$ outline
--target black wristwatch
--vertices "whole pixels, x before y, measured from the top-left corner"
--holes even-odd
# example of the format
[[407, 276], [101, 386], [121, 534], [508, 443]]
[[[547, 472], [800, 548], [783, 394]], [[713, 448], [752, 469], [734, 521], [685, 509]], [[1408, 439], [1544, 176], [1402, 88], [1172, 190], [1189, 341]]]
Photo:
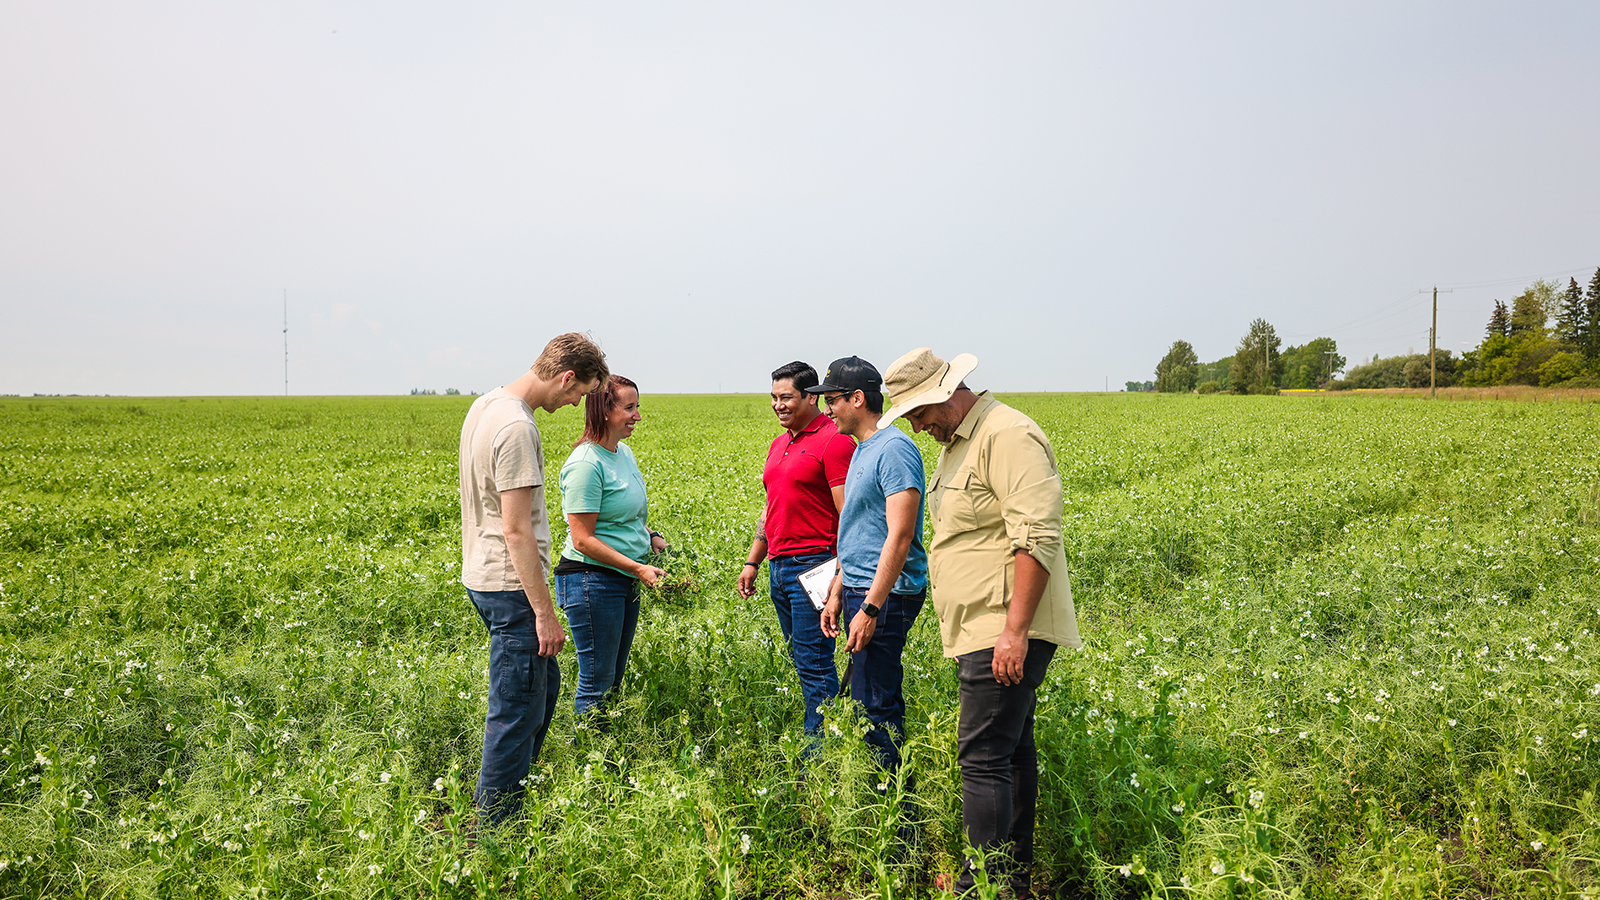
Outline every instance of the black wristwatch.
[[860, 607], [860, 612], [864, 613], [870, 618], [876, 619], [880, 613], [880, 608], [869, 603], [864, 602]]

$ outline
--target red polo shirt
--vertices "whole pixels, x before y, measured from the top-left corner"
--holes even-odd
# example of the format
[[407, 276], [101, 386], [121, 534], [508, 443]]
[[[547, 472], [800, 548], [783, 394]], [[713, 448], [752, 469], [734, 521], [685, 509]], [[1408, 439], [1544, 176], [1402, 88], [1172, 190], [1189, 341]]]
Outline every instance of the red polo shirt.
[[835, 553], [839, 516], [829, 488], [844, 484], [855, 445], [853, 439], [839, 433], [835, 424], [827, 415], [819, 414], [797, 435], [792, 437], [787, 430], [777, 436], [770, 446], [763, 472], [763, 480], [767, 493], [765, 530], [769, 556], [791, 556], [815, 553]]

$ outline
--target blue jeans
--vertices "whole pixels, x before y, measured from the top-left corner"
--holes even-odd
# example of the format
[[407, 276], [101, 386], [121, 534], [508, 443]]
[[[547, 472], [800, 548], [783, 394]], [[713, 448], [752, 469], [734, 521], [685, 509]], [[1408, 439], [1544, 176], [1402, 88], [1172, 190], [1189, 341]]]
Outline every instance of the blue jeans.
[[[909, 633], [924, 604], [926, 590], [913, 595], [890, 593], [881, 609], [873, 635], [866, 647], [852, 655], [851, 694], [864, 708], [871, 726], [864, 739], [874, 750], [880, 765], [891, 773], [897, 770], [901, 760], [899, 746], [903, 740], [905, 708], [902, 657]], [[868, 590], [843, 587], [843, 627], [847, 627], [858, 613]]]
[[540, 657], [533, 612], [525, 593], [521, 590], [480, 592], [468, 589], [468, 594], [490, 634], [489, 692], [481, 768], [473, 798], [482, 816], [492, 824], [517, 812], [523, 802], [523, 783], [539, 753], [555, 709], [561, 681], [556, 657]]
[[578, 662], [578, 682], [575, 694], [575, 711], [580, 716], [598, 710], [621, 682], [635, 633], [640, 610], [637, 580], [618, 572], [608, 570], [604, 572], [588, 571], [557, 575], [555, 579], [558, 602], [566, 614]]
[[838, 697], [840, 687], [834, 662], [835, 640], [822, 634], [819, 612], [814, 608], [797, 579], [799, 574], [832, 558], [832, 553], [768, 558], [770, 593], [784, 638], [788, 643], [800, 682], [802, 698], [805, 705], [804, 730], [809, 735], [820, 735], [824, 719], [818, 707]]

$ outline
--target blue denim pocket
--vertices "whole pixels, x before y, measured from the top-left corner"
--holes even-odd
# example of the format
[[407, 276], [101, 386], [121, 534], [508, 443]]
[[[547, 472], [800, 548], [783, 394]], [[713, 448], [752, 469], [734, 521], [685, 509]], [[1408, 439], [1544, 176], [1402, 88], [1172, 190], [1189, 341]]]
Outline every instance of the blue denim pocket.
[[499, 638], [502, 652], [496, 657], [492, 688], [495, 694], [503, 698], [525, 698], [533, 692], [533, 667], [537, 652], [537, 646], [517, 637], [505, 636]]

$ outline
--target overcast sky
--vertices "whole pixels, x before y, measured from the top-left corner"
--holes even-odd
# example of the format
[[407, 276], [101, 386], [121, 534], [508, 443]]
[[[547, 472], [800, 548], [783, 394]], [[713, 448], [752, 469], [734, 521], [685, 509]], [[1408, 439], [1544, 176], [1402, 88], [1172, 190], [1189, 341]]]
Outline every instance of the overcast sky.
[[1600, 3], [984, 3], [796, 2], [726, 3], [106, 3], [6, 0], [0, 21], [0, 393], [283, 394], [283, 304], [287, 290], [290, 393], [401, 394], [413, 388], [485, 390], [518, 376], [555, 332], [591, 330], [617, 370], [654, 392], [767, 391], [767, 372], [786, 361], [860, 354], [882, 367], [915, 346], [979, 356], [976, 388], [1091, 391], [1147, 378], [1174, 339], [1189, 340], [1205, 362], [1230, 354], [1254, 317], [1267, 318], [1289, 345], [1331, 335], [1351, 362], [1427, 348], [1429, 286], [1440, 285], [1440, 347], [1460, 351], [1479, 344], [1494, 298], [1508, 300], [1539, 276], [1588, 282], [1600, 262]]

